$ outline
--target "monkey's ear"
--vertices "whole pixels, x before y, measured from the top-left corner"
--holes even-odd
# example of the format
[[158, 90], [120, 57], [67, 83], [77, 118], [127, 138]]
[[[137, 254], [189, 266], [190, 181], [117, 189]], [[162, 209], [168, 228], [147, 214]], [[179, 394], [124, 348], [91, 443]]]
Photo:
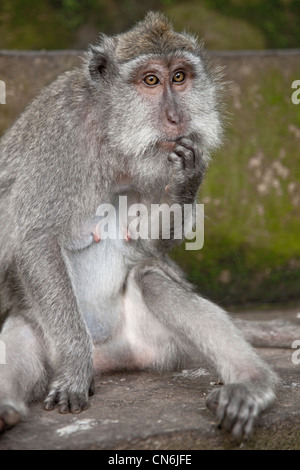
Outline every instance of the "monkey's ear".
[[111, 39], [103, 35], [101, 39], [100, 44], [95, 46], [91, 46], [85, 56], [91, 78], [94, 80], [98, 80], [102, 78], [105, 78], [109, 75], [115, 70], [116, 66], [114, 59], [114, 43]]
[[108, 58], [106, 52], [102, 49], [96, 46], [91, 46], [90, 50], [89, 51], [89, 61], [88, 65], [90, 74], [92, 79], [97, 80], [101, 76], [105, 76], [105, 71], [107, 70]]

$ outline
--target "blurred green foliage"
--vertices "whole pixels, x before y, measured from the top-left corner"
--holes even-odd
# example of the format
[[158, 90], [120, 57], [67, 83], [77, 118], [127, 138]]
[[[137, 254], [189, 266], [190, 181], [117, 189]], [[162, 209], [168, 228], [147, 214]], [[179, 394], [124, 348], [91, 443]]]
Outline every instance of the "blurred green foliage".
[[221, 0], [143, 0], [83, 0], [0, 0], [0, 49], [47, 49], [84, 48], [88, 42], [95, 40], [99, 31], [111, 34], [125, 30], [135, 22], [143, 17], [149, 9], [165, 11], [178, 29], [187, 28], [206, 38], [207, 48], [222, 49], [294, 48], [299, 47], [300, 29], [300, 0]]
[[231, 0], [227, 1], [219, 0], [205, 0], [203, 3], [208, 7], [214, 9], [227, 16], [244, 20], [259, 30], [263, 35], [265, 39], [265, 48], [298, 48], [300, 45], [300, 0]]

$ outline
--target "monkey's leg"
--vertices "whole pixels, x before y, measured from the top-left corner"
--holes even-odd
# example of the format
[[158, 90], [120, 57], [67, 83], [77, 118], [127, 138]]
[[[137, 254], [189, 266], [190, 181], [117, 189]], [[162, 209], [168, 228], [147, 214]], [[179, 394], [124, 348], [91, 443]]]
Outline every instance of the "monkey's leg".
[[20, 419], [26, 415], [27, 409], [27, 403], [41, 397], [46, 391], [46, 387], [48, 383], [48, 377], [46, 369], [46, 354], [44, 342], [27, 322], [20, 316], [11, 316], [6, 321], [1, 332], [0, 337], [2, 348], [4, 353], [0, 363], [0, 432], [15, 425]]
[[[203, 355], [214, 365], [221, 378], [225, 382], [225, 386], [213, 391], [208, 397], [206, 405], [216, 413], [220, 425], [231, 431], [235, 437], [239, 437], [250, 434], [254, 421], [258, 414], [272, 403], [275, 397], [274, 388], [277, 381], [277, 377], [249, 345], [226, 313], [219, 307], [195, 294], [189, 285], [182, 280], [175, 270], [157, 260], [146, 260], [134, 267], [128, 282], [134, 282], [137, 290], [137, 297], [142, 296], [144, 303], [156, 322], [160, 322], [164, 329], [169, 331], [169, 337], [177, 338], [178, 344], [183, 346], [193, 359], [199, 358]], [[152, 335], [152, 331], [146, 328], [147, 332], [143, 339], [146, 343]]]

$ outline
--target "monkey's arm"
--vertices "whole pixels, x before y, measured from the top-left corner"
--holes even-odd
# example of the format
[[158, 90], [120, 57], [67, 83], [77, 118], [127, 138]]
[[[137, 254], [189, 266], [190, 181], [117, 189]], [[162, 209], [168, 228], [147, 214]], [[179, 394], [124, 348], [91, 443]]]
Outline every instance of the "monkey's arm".
[[46, 236], [37, 240], [32, 233], [19, 243], [19, 249], [16, 253], [18, 274], [25, 292], [26, 300], [29, 307], [28, 314], [31, 320], [39, 326], [51, 345], [50, 360], [52, 367], [52, 375], [50, 381], [49, 392], [45, 402], [45, 408], [51, 410], [57, 402], [60, 412], [77, 412], [87, 407], [89, 389], [93, 378], [92, 343], [85, 324], [77, 305], [70, 280], [67, 272], [64, 253], [63, 249], [54, 237]]
[[[158, 240], [147, 240], [146, 245], [148, 249], [154, 248], [161, 252], [167, 252], [177, 244], [182, 242], [184, 230], [182, 230], [184, 223], [192, 229], [193, 221], [184, 219], [184, 205], [195, 206], [200, 185], [204, 176], [206, 166], [202, 150], [190, 139], [186, 138], [182, 138], [176, 145], [173, 152], [171, 152], [167, 158], [172, 168], [171, 176], [170, 180], [165, 188], [164, 194], [160, 202], [160, 206], [164, 205], [168, 208], [176, 205], [181, 214], [181, 225], [177, 227], [174, 223], [177, 218], [170, 213], [171, 217], [170, 238], [163, 238], [161, 226], [159, 230], [160, 236]], [[150, 220], [151, 227], [160, 223], [159, 217], [155, 216], [151, 213]], [[181, 235], [177, 236], [179, 231]]]

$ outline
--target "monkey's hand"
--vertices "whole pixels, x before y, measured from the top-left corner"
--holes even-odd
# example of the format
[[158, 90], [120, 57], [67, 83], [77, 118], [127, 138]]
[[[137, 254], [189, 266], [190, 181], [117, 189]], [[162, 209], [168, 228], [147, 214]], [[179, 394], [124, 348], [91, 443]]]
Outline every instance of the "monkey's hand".
[[203, 157], [203, 153], [191, 139], [186, 138], [182, 138], [177, 144], [173, 152], [167, 157], [173, 166], [173, 170], [170, 183], [166, 186], [166, 195], [170, 198], [172, 203], [186, 204], [193, 203], [196, 197], [197, 192], [203, 178], [205, 170], [205, 165]]
[[216, 415], [219, 427], [230, 431], [236, 439], [240, 440], [249, 436], [252, 431], [254, 423], [260, 412], [267, 408], [275, 398], [275, 394], [267, 387], [260, 386], [259, 384], [247, 382], [248, 383], [236, 383], [225, 385], [211, 392], [208, 396], [206, 402], [207, 407]]
[[93, 395], [94, 391], [93, 365], [91, 360], [86, 362], [85, 367], [78, 368], [74, 374], [71, 370], [66, 370], [66, 368], [58, 373], [50, 385], [49, 391], [48, 395], [44, 401], [44, 406], [45, 410], [53, 410], [57, 403], [59, 412], [64, 414], [69, 412], [74, 413], [78, 413], [88, 408], [88, 396]]

